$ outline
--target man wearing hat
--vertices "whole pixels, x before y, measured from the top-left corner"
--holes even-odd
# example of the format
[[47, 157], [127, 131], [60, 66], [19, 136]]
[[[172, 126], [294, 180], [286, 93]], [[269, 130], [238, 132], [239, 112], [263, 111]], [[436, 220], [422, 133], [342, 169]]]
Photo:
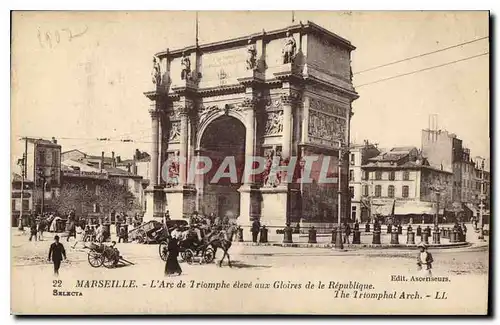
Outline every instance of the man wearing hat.
[[49, 251], [48, 260], [53, 262], [54, 266], [54, 273], [55, 275], [59, 275], [58, 271], [60, 267], [62, 259], [66, 259], [66, 253], [64, 247], [59, 241], [60, 238], [57, 234], [54, 238], [54, 243], [51, 244]]
[[432, 268], [433, 259], [432, 254], [427, 251], [427, 245], [424, 243], [420, 243], [418, 246], [420, 251], [417, 257], [417, 264], [419, 268], [425, 275], [426, 276], [432, 276], [431, 270]]

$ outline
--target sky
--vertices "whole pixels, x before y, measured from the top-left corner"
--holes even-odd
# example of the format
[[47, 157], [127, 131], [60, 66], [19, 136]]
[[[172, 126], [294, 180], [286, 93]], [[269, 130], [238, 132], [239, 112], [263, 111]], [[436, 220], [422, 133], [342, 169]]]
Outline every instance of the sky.
[[[121, 157], [130, 158], [136, 148], [150, 152], [151, 145], [151, 120], [148, 111], [150, 102], [142, 93], [151, 89], [152, 55], [167, 48], [174, 49], [195, 44], [195, 11], [177, 12], [27, 12], [14, 14], [12, 27], [11, 156], [13, 162], [22, 155], [23, 145], [18, 139], [22, 136], [57, 138], [64, 152], [75, 148], [95, 155], [103, 151], [110, 156], [112, 150]], [[309, 20], [347, 39], [357, 48], [352, 54], [353, 81], [360, 98], [353, 103], [353, 117], [351, 127], [351, 141], [360, 143], [367, 139], [383, 148], [412, 145], [420, 148], [421, 129], [428, 128], [429, 114], [437, 114], [439, 127], [457, 134], [474, 155], [489, 157], [489, 55], [467, 58], [489, 52], [488, 39], [363, 73], [356, 73], [366, 69], [489, 36], [488, 12], [335, 12], [295, 11], [295, 22]], [[291, 24], [292, 11], [268, 12], [203, 12], [199, 13], [199, 39], [201, 44], [285, 27]], [[467, 60], [385, 81], [373, 82], [462, 59]], [[134, 139], [134, 143], [96, 141], [97, 138]]]

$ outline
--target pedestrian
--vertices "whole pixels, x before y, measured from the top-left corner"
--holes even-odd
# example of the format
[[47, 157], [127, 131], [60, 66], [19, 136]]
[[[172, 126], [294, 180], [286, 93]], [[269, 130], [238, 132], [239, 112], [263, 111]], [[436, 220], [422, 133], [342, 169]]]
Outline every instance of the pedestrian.
[[85, 230], [79, 225], [81, 224], [77, 224], [75, 230], [76, 235], [75, 236], [75, 241], [74, 245], [72, 245], [73, 250], [79, 242], [85, 242], [86, 237]]
[[218, 216], [217, 216], [214, 221], [214, 225], [216, 229], [220, 229], [222, 225], [222, 219]]
[[54, 243], [51, 244], [48, 257], [49, 262], [52, 260], [54, 267], [54, 275], [59, 275], [59, 269], [61, 264], [61, 260], [66, 259], [66, 253], [64, 247], [59, 241], [60, 238], [57, 234], [54, 238]]
[[427, 251], [427, 245], [424, 243], [420, 243], [418, 246], [420, 251], [418, 255], [417, 256], [417, 264], [419, 271], [420, 271], [426, 276], [432, 276], [432, 272], [431, 272], [433, 260], [432, 254]]
[[182, 270], [178, 261], [178, 257], [179, 251], [178, 242], [176, 238], [171, 238], [168, 243], [168, 255], [165, 264], [165, 275], [168, 276], [175, 274], [181, 275], [182, 271]]
[[463, 240], [465, 242], [466, 240], [467, 228], [465, 224], [466, 223], [462, 223]]
[[38, 236], [38, 240], [42, 241], [43, 239], [43, 233], [46, 227], [46, 219], [42, 219], [38, 224], [38, 228], [37, 230]]
[[127, 242], [127, 232], [124, 226], [122, 226], [119, 231], [118, 238], [118, 243], [121, 243], [123, 241], [124, 243]]
[[259, 220], [256, 218], [254, 218], [251, 229], [252, 235], [252, 240], [255, 244], [257, 241], [258, 235], [260, 231], [261, 226]]
[[35, 241], [37, 241], [37, 222], [36, 224], [35, 220], [31, 220], [30, 233], [29, 241], [31, 241], [34, 236]]
[[345, 233], [344, 240], [344, 244], [350, 244], [349, 241], [349, 237], [351, 233], [351, 229], [348, 223], [346, 221], [344, 225]]
[[67, 228], [66, 230], [68, 231], [67, 242], [69, 242], [70, 237], [74, 237], [76, 242], [76, 229], [75, 222], [72, 220], [68, 220], [67, 224]]

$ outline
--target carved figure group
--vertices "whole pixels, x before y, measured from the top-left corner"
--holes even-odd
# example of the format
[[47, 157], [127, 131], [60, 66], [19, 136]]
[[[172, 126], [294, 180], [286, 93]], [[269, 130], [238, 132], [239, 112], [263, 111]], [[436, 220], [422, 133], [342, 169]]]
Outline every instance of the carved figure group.
[[177, 186], [179, 183], [179, 151], [174, 152], [176, 153], [171, 154], [171, 155], [168, 160], [168, 178], [167, 185], [170, 186]]
[[292, 35], [290, 31], [286, 31], [286, 37], [282, 51], [283, 63], [284, 64], [292, 63], [295, 56], [296, 48], [296, 42]]
[[247, 49], [247, 53], [246, 66], [247, 70], [255, 70], [257, 67], [257, 52], [256, 45], [254, 44], [252, 39], [249, 39], [248, 42]]
[[191, 78], [191, 64], [189, 56], [187, 56], [186, 52], [183, 52], [181, 62], [181, 66], [183, 67], [181, 73], [181, 79], [184, 80], [190, 80]]
[[161, 72], [160, 65], [157, 58], [155, 57], [153, 57], [153, 63], [152, 76], [152, 80], [153, 84], [158, 85], [160, 85], [161, 81]]
[[308, 132], [310, 136], [318, 138], [325, 140], [332, 141], [344, 140], [345, 136], [345, 120], [317, 112], [311, 110], [309, 118], [309, 128]]
[[169, 137], [169, 141], [176, 141], [179, 139], [180, 135], [180, 126], [178, 122], [173, 122], [171, 125]]
[[278, 134], [282, 132], [283, 130], [283, 113], [282, 111], [279, 111], [275, 112], [269, 112], [267, 115], [267, 119], [265, 127], [265, 135], [269, 135]]
[[274, 150], [270, 150], [266, 156], [266, 162], [265, 169], [263, 173], [263, 187], [276, 187], [280, 185], [282, 181], [283, 176], [281, 171], [277, 170], [278, 166], [282, 166], [285, 162], [282, 158], [280, 152], [274, 153]]

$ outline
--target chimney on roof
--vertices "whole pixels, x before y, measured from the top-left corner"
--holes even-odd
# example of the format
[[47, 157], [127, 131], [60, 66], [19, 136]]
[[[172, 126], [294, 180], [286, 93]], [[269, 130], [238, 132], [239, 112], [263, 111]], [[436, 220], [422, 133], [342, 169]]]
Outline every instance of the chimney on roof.
[[139, 149], [136, 149], [134, 156], [134, 160], [140, 160], [141, 153]]
[[52, 137], [52, 142], [55, 144], [57, 144], [57, 141], [55, 137]]
[[116, 168], [116, 164], [115, 153], [116, 152], [112, 151], [112, 167], [115, 168]]
[[127, 165], [127, 172], [129, 172], [130, 174], [131, 170], [131, 165], [129, 162]]

